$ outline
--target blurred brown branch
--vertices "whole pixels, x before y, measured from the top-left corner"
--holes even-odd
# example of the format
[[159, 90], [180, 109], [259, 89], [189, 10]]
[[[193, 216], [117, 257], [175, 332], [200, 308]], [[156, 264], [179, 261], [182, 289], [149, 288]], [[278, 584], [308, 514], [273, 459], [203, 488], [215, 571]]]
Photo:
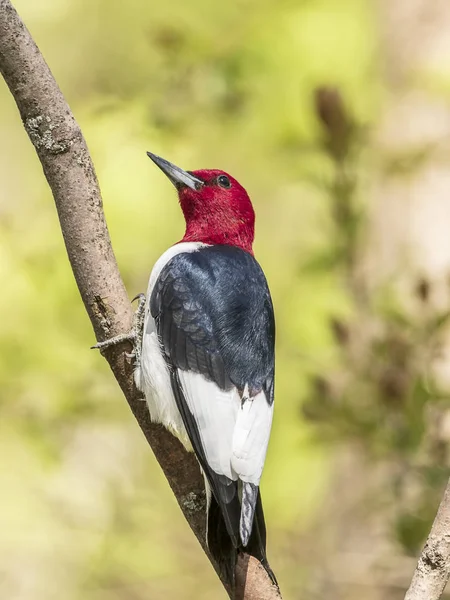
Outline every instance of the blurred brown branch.
[[438, 600], [442, 595], [450, 575], [450, 479], [449, 481], [426, 543], [422, 551], [409, 588], [404, 600]]
[[[82, 133], [39, 50], [9, 0], [0, 0], [0, 70], [17, 104], [25, 128], [36, 150], [54, 197], [69, 258], [78, 287], [98, 340], [103, 340], [119, 333], [129, 330], [133, 313], [114, 256], [103, 212], [100, 192], [94, 168]], [[147, 408], [134, 385], [131, 366], [126, 362], [124, 352], [128, 349], [125, 345], [105, 351], [105, 355], [131, 409], [167, 478], [183, 513], [206, 553], [211, 560], [205, 545], [205, 500], [204, 487], [198, 466], [193, 455], [186, 452], [178, 441], [162, 427], [151, 423]], [[279, 592], [269, 579], [263, 567], [252, 557], [240, 554], [236, 572], [236, 597], [246, 600], [268, 600], [280, 598]], [[231, 583], [222, 578], [222, 582], [231, 597]]]

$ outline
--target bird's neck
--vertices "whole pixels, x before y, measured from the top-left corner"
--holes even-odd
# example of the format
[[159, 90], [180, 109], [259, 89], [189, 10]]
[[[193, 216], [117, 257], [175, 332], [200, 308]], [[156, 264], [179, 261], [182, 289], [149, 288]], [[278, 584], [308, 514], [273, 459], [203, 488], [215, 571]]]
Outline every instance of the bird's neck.
[[187, 223], [185, 234], [181, 242], [199, 242], [211, 245], [228, 245], [241, 248], [253, 255], [252, 243], [253, 245], [254, 233], [253, 229], [244, 223], [222, 223], [215, 227], [209, 222], [204, 222], [196, 220]]

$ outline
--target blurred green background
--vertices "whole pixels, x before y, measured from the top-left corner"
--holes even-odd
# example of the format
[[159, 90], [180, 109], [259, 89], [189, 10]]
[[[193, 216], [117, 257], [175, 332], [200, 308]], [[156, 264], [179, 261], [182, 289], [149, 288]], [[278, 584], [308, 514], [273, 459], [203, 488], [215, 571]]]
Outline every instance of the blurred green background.
[[[268, 277], [277, 316], [276, 417], [262, 484], [269, 538], [269, 556], [285, 598], [402, 599], [448, 476], [449, 419], [450, 185], [448, 172], [450, 128], [450, 10], [445, 3], [362, 0], [189, 0], [18, 0], [14, 3], [47, 60], [83, 130], [96, 166], [114, 248], [130, 297], [146, 289], [149, 272], [158, 255], [183, 236], [183, 219], [172, 187], [144, 154], [148, 149], [187, 169], [220, 168], [232, 173], [248, 190], [258, 215], [255, 252]], [[0, 597], [18, 600], [142, 600], [166, 598], [218, 599], [226, 596], [189, 529], [103, 358], [88, 349], [95, 340], [69, 267], [51, 195], [7, 87], [0, 84], [0, 308]]]

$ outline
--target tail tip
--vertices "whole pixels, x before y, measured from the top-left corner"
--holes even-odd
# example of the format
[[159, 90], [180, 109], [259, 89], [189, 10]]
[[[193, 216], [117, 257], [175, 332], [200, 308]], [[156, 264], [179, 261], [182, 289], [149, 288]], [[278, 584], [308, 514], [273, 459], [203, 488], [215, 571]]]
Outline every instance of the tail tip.
[[258, 497], [259, 487], [255, 484], [244, 482], [242, 490], [242, 501], [240, 522], [239, 531], [242, 544], [244, 547], [248, 544], [252, 530], [256, 503]]
[[241, 519], [240, 526], [240, 534], [241, 542], [244, 547], [248, 544], [251, 532], [252, 526], [248, 527], [246, 522], [245, 524], [244, 519]]

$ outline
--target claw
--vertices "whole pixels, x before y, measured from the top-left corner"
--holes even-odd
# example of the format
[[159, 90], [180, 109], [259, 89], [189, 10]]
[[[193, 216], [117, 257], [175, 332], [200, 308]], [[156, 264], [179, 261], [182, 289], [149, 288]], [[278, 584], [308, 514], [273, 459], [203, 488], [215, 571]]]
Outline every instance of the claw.
[[144, 293], [139, 293], [132, 301], [139, 299], [139, 303], [134, 316], [133, 326], [130, 332], [118, 335], [108, 340], [96, 343], [91, 349], [103, 349], [127, 341], [131, 342], [133, 346], [133, 353], [125, 353], [126, 358], [129, 360], [135, 359], [136, 363], [138, 364], [140, 360], [141, 343], [143, 331], [145, 307], [146, 297]]
[[101, 342], [97, 342], [91, 349], [101, 349], [116, 345], [125, 341], [129, 341], [133, 343], [135, 339], [135, 332], [128, 332], [130, 333], [120, 334], [109, 339]]
[[138, 293], [131, 301], [131, 303], [135, 302], [137, 299], [142, 300], [140, 299], [145, 299], [145, 297], [146, 297], [144, 293]]

